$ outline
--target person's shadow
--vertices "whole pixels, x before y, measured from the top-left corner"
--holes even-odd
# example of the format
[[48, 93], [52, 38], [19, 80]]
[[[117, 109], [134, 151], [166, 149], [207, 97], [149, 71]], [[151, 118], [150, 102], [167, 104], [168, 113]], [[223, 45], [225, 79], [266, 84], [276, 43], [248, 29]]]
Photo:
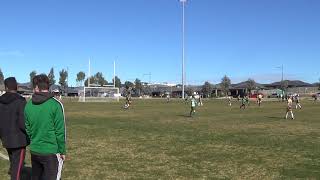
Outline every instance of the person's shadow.
[[24, 166], [21, 173], [21, 180], [31, 180], [32, 178], [31, 179], [32, 175], [31, 177], [32, 173], [32, 168], [30, 167]]

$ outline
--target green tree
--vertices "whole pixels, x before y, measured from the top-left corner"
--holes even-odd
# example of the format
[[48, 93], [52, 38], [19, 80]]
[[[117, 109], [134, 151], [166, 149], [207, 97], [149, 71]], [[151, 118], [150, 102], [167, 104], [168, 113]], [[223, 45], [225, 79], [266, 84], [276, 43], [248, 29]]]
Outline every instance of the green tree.
[[108, 83], [105, 79], [102, 73], [101, 72], [97, 72], [94, 77], [95, 81], [95, 82], [101, 86], [106, 85]]
[[[96, 80], [92, 75], [90, 78], [90, 84], [97, 84]], [[87, 88], [88, 86], [88, 78], [87, 78], [84, 83]]]
[[0, 84], [4, 84], [4, 76], [2, 70], [0, 68]]
[[213, 88], [212, 84], [207, 81], [206, 81], [202, 87], [202, 90], [201, 90], [204, 95], [206, 95], [206, 97], [210, 97], [212, 93], [213, 89]]
[[192, 96], [195, 91], [193, 87], [189, 86], [185, 88], [187, 89], [185, 91], [188, 96]]
[[50, 86], [55, 84], [56, 80], [55, 82], [54, 68], [52, 67], [50, 70], [49, 74], [48, 75]]
[[32, 85], [33, 82], [32, 81], [33, 79], [36, 75], [37, 74], [35, 70], [33, 71], [29, 74], [30, 78], [30, 82]]
[[[116, 87], [120, 88], [121, 86], [121, 81], [119, 77], [117, 76], [115, 76], [115, 87]], [[113, 84], [114, 83], [114, 79], [112, 79]]]
[[125, 84], [125, 88], [128, 89], [134, 87], [134, 84], [132, 82], [128, 81], [126, 81]]
[[247, 88], [249, 92], [249, 94], [253, 93], [251, 91], [255, 89], [256, 89], [256, 83], [253, 79], [249, 78], [246, 83]]
[[139, 96], [140, 96], [143, 89], [143, 87], [140, 79], [137, 78], [134, 82], [135, 88], [135, 93], [136, 91]]
[[59, 84], [63, 87], [67, 87], [68, 85], [67, 79], [68, 77], [68, 71], [67, 71], [64, 69], [62, 69], [59, 73], [60, 77], [59, 80]]
[[222, 79], [221, 82], [221, 89], [225, 96], [227, 96], [231, 85], [231, 81], [230, 78], [225, 75]]
[[76, 81], [80, 83], [82, 86], [82, 83], [85, 79], [85, 73], [83, 71], [79, 71], [81, 72], [77, 73], [77, 77]]

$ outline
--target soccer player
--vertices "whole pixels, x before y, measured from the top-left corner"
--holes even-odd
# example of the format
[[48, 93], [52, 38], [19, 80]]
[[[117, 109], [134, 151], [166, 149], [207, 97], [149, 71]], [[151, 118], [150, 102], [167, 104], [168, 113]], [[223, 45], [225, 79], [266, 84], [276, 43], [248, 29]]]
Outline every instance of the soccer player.
[[33, 83], [34, 93], [31, 100], [27, 104], [25, 108], [25, 124], [27, 133], [31, 140], [30, 147], [32, 170], [32, 180], [38, 180], [42, 179], [49, 180], [59, 180], [61, 177], [62, 166], [65, 159], [66, 149], [66, 133], [64, 109], [62, 103], [56, 99], [54, 97], [49, 91], [49, 80], [47, 76], [43, 74], [33, 77]]
[[194, 95], [192, 95], [191, 100], [191, 107], [190, 116], [191, 118], [193, 114], [194, 115], [196, 111], [195, 111], [197, 103], [197, 102]]
[[203, 106], [202, 96], [203, 95], [199, 94], [198, 104], [199, 106]]
[[289, 112], [291, 115], [291, 117], [293, 121], [294, 117], [292, 109], [292, 103], [293, 105], [292, 97], [290, 96], [287, 101], [287, 109], [285, 119], [287, 119]]
[[54, 89], [53, 88], [52, 93], [54, 96], [54, 97], [60, 101], [62, 100], [62, 97], [60, 92], [59, 89]]
[[15, 77], [10, 77], [4, 80], [6, 93], [0, 97], [0, 139], [1, 137], [3, 147], [7, 150], [9, 156], [10, 164], [9, 174], [12, 180], [19, 180], [21, 176], [21, 173], [24, 162], [25, 157], [26, 147], [29, 143], [29, 140], [25, 128], [24, 110], [26, 102], [24, 98], [17, 93], [17, 83]]
[[245, 97], [243, 97], [241, 98], [241, 102], [240, 109], [244, 108], [242, 109], [246, 109], [246, 101]]
[[131, 97], [131, 93], [129, 89], [126, 96], [126, 101], [124, 107], [126, 109], [128, 109], [131, 105], [132, 102]]
[[170, 95], [168, 93], [166, 97], [167, 99], [167, 103], [171, 102], [170, 101]]
[[264, 95], [260, 94], [258, 96], [258, 103], [259, 106], [260, 108], [261, 104], [263, 96]]
[[231, 99], [232, 99], [229, 95], [228, 97], [227, 100], [228, 98], [228, 103], [231, 108], [232, 104]]
[[317, 100], [317, 94], [315, 94], [314, 97], [314, 102], [318, 101]]
[[250, 105], [249, 96], [247, 94], [245, 97], [245, 102], [247, 105], [248, 107]]
[[302, 108], [302, 107], [300, 103], [300, 100], [299, 95], [298, 93], [295, 97], [295, 99], [296, 106], [295, 106], [297, 110], [298, 106], [301, 110]]

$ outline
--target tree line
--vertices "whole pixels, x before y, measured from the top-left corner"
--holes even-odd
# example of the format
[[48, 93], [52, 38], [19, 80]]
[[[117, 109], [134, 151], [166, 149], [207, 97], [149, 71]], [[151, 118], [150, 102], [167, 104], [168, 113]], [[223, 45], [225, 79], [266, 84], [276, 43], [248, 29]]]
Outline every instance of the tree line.
[[[217, 85], [219, 85], [223, 96], [228, 96], [230, 91], [231, 85], [231, 81], [230, 79], [226, 74], [221, 80], [220, 84]], [[203, 85], [201, 90], [202, 94], [206, 96], [207, 97], [211, 97], [213, 93], [214, 87], [210, 82], [206, 81]], [[248, 90], [249, 94], [252, 94], [252, 90], [256, 90], [257, 88], [257, 84], [254, 79], [250, 78], [245, 82], [246, 89]], [[280, 88], [282, 91], [286, 91], [288, 88], [288, 80], [285, 80], [280, 82]], [[320, 89], [320, 78], [319, 80], [319, 91]]]
[[[90, 85], [103, 86], [108, 84], [108, 81], [104, 77], [103, 72], [98, 72], [92, 76], [88, 78], [84, 71], [79, 71], [76, 76], [76, 81], [79, 85], [83, 85], [88, 86], [89, 81], [90, 79]], [[143, 85], [140, 79], [136, 78], [134, 82], [129, 81], [125, 81], [124, 86], [127, 89], [131, 89], [135, 93], [140, 96], [142, 94], [151, 94], [151, 89], [147, 86], [143, 86]], [[223, 96], [227, 96], [230, 90], [231, 84], [231, 80], [226, 74], [221, 80], [219, 85]], [[207, 97], [211, 97], [213, 93], [214, 85], [207, 81], [202, 85], [201, 93]], [[59, 73], [59, 79], [58, 84], [64, 88], [68, 87], [68, 81], [67, 83], [68, 75], [68, 70], [62, 69]], [[246, 82], [246, 87], [249, 93], [256, 89], [256, 83], [254, 79], [249, 78]], [[57, 84], [56, 83], [54, 72], [54, 68], [51, 68], [48, 74], [49, 81], [51, 85]], [[112, 81], [112, 85], [115, 80], [115, 87], [121, 88], [122, 84], [120, 79], [117, 75]], [[285, 80], [281, 82], [280, 87], [281, 90], [286, 91], [288, 87], [288, 82], [289, 81]], [[0, 67], [0, 85], [4, 83], [4, 75]], [[36, 70], [29, 73], [30, 79], [31, 84], [32, 80], [37, 74]], [[192, 94], [193, 90], [191, 88], [187, 88], [186, 91], [187, 94]], [[319, 80], [319, 91], [320, 89], [320, 78]]]
[[[76, 77], [76, 81], [80, 86], [83, 85], [87, 86], [90, 81], [90, 85], [101, 86], [108, 85], [108, 81], [105, 78], [102, 72], [98, 72], [92, 76], [88, 77], [87, 76], [84, 71], [81, 71], [77, 73]], [[124, 87], [127, 89], [129, 89], [133, 91], [138, 95], [150, 93], [152, 92], [149, 89], [149, 88], [144, 87], [140, 79], [136, 78], [134, 82], [126, 81], [125, 80]], [[68, 87], [68, 77], [69, 75], [67, 70], [66, 69], [62, 69], [59, 73], [59, 79], [58, 83], [61, 87], [65, 88]], [[50, 85], [55, 85], [56, 83], [54, 68], [52, 67], [47, 75], [49, 79]], [[119, 88], [123, 87], [120, 78], [117, 76], [111, 80], [112, 84], [115, 84], [115, 87]], [[30, 79], [29, 78], [30, 83], [32, 83], [32, 79], [37, 75], [37, 73], [35, 70], [31, 71], [29, 75]], [[4, 84], [4, 75], [0, 67], [0, 84]]]

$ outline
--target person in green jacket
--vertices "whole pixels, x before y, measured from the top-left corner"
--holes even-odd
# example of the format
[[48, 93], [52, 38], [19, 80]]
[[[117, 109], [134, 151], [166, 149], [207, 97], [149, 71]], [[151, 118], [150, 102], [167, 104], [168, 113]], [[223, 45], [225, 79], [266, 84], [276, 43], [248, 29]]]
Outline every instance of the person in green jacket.
[[25, 121], [26, 131], [30, 139], [30, 148], [32, 168], [32, 180], [38, 180], [42, 179], [51, 180], [59, 180], [61, 177], [61, 172], [64, 159], [65, 161], [66, 147], [66, 133], [64, 109], [60, 101], [56, 100], [53, 95], [49, 93], [49, 80], [47, 76], [43, 74], [33, 77], [33, 83], [34, 93], [31, 100], [28, 101], [25, 108]]

